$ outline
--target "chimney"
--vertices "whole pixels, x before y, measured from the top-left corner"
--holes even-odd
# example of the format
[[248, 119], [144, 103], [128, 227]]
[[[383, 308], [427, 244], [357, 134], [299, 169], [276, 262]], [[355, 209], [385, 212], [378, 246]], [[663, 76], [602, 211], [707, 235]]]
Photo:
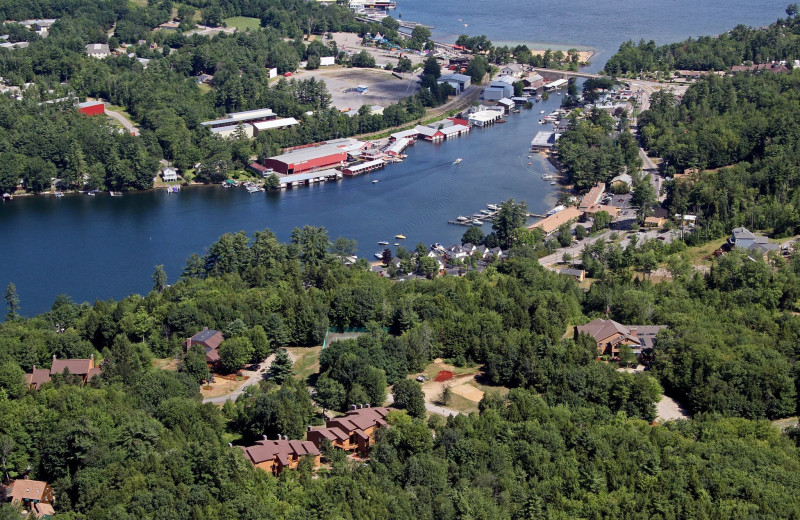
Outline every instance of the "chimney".
[[363, 409], [363, 404], [359, 404], [358, 408], [361, 409]]
[[370, 408], [370, 404], [368, 402], [366, 405], [365, 403], [365, 408], [368, 408], [366, 409]]
[[312, 430], [312, 426], [310, 425], [307, 426], [307, 431], [311, 431]]
[[233, 447], [232, 443], [228, 443], [228, 445], [231, 449]]
[[56, 360], [56, 356], [57, 355], [53, 354], [52, 359], [54, 361]]
[[209, 330], [207, 329], [209, 328], [204, 326], [202, 330], [204, 331]]
[[268, 439], [267, 435], [262, 435], [262, 439], [266, 441], [267, 439], [268, 441]]
[[357, 409], [357, 405], [353, 404], [350, 406], [350, 410], [355, 410]]

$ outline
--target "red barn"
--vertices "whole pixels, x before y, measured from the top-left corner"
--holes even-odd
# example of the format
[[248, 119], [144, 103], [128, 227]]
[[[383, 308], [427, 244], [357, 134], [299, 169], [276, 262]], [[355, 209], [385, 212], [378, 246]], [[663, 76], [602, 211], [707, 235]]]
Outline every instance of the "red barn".
[[338, 146], [329, 144], [315, 147], [308, 147], [302, 148], [285, 153], [281, 155], [269, 158], [264, 161], [264, 165], [269, 168], [273, 168], [277, 172], [285, 174], [294, 174], [343, 165], [347, 159], [347, 152]]
[[83, 114], [88, 116], [101, 115], [105, 115], [105, 106], [104, 102], [100, 101], [87, 101], [82, 103], [78, 104], [78, 108], [79, 112]]

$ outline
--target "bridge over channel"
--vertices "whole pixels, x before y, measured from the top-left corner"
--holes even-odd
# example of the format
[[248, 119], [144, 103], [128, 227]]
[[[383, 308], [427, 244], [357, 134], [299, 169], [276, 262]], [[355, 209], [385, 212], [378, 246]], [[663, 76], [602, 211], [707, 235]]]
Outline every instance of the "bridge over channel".
[[559, 79], [567, 79], [572, 77], [579, 78], [583, 78], [587, 79], [592, 78], [597, 79], [605, 76], [601, 74], [582, 72], [578, 72], [544, 68], [538, 68], [534, 67], [534, 72], [538, 73], [544, 77]]

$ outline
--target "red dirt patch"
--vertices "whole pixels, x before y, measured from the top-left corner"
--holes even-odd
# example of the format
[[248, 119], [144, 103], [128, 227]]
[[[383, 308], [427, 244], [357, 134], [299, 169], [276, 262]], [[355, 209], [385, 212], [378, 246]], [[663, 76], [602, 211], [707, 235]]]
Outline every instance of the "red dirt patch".
[[441, 382], [452, 379], [454, 375], [452, 371], [443, 370], [438, 372], [438, 373], [434, 379], [435, 382]]

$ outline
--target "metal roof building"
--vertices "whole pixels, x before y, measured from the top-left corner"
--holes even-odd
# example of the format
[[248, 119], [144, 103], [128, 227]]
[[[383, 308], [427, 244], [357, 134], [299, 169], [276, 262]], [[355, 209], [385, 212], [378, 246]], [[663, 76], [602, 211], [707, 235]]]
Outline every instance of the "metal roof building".
[[277, 172], [287, 174], [303, 173], [318, 169], [342, 165], [347, 159], [347, 152], [338, 146], [330, 144], [319, 146], [302, 148], [270, 158], [265, 161], [265, 166], [273, 168]]

